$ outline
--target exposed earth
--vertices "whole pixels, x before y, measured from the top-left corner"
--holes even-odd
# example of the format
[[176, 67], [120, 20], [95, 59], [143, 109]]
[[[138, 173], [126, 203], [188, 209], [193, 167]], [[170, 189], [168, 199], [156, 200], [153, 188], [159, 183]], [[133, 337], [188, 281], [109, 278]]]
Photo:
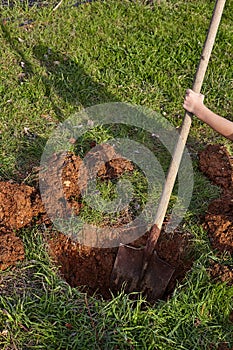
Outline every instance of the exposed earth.
[[[38, 189], [22, 184], [1, 181], [0, 186], [0, 269], [3, 270], [19, 261], [24, 259], [24, 249], [23, 244], [18, 234], [21, 228], [43, 222], [47, 228], [45, 236], [49, 247], [49, 252], [54, 262], [60, 266], [61, 274], [70, 285], [81, 287], [90, 294], [100, 294], [105, 298], [110, 298], [110, 276], [118, 248], [92, 248], [83, 246], [73, 241], [64, 234], [54, 231], [41, 200]], [[215, 184], [221, 186], [221, 197], [211, 203], [205, 216], [204, 226], [208, 233], [211, 245], [218, 255], [223, 253], [231, 255], [233, 251], [233, 167], [233, 160], [224, 146], [216, 145], [211, 145], [199, 154], [201, 171]], [[168, 286], [165, 297], [173, 291], [177, 281], [182, 280], [187, 272], [191, 267], [193, 262], [190, 253], [190, 243], [189, 235], [177, 230], [171, 235], [162, 230], [156, 249], [160, 257], [175, 268], [175, 272]], [[53, 210], [59, 210], [62, 216], [63, 210], [73, 210], [78, 214], [82, 205], [80, 200], [81, 190], [77, 185], [81, 159], [70, 152], [61, 162], [62, 174], [62, 191], [53, 192], [59, 206]], [[119, 178], [122, 174], [133, 170], [133, 165], [128, 161], [119, 157], [115, 154], [113, 159], [105, 163], [98, 172], [98, 177], [103, 181]], [[214, 262], [210, 264], [209, 273], [215, 281], [221, 280], [233, 285], [233, 274], [232, 267], [228, 265], [221, 265]], [[58, 177], [56, 171], [47, 181], [48, 192], [52, 181], [55, 186]], [[130, 220], [129, 213], [124, 213], [117, 224]], [[66, 204], [61, 199], [65, 194]], [[140, 242], [146, 239], [145, 235]]]
[[[233, 159], [229, 154], [224, 146], [216, 145], [210, 145], [206, 147], [204, 151], [200, 153], [200, 162], [199, 162], [201, 171], [215, 184], [221, 187], [221, 196], [211, 202], [206, 213], [204, 227], [207, 231], [213, 249], [220, 255], [225, 252], [231, 257], [233, 253], [233, 176]], [[214, 280], [219, 281], [226, 282], [231, 286], [233, 283], [233, 270], [232, 266], [224, 265], [217, 263], [212, 263], [209, 269], [210, 273]]]

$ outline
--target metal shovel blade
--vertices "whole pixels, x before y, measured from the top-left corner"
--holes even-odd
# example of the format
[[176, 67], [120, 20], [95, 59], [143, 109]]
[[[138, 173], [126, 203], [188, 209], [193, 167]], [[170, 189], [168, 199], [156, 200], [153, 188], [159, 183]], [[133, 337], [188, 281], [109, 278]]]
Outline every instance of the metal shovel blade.
[[156, 251], [154, 251], [149, 263], [146, 271], [144, 276], [140, 282], [140, 288], [146, 296], [148, 301], [153, 301], [161, 298], [164, 294], [173, 274], [176, 270], [172, 266], [163, 260], [159, 258]]
[[145, 256], [144, 253], [144, 248], [137, 248], [125, 245], [120, 245], [114, 265], [111, 277], [111, 284], [113, 288], [119, 290], [123, 287], [125, 292], [143, 292], [146, 296], [148, 300], [155, 300], [162, 297], [173, 274], [175, 269], [167, 263], [159, 258], [156, 252], [154, 251], [151, 257], [144, 275], [141, 279], [141, 274]]

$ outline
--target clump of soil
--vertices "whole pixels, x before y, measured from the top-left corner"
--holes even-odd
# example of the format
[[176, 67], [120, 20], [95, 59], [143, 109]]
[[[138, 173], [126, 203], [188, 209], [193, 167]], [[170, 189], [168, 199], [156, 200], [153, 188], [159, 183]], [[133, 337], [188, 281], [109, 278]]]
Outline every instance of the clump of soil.
[[21, 184], [22, 185], [2, 181], [0, 184], [0, 270], [3, 270], [16, 263], [16, 262], [24, 259], [24, 249], [23, 244], [20, 238], [16, 236], [15, 231], [31, 223], [33, 218], [43, 212], [43, 206], [37, 191], [32, 187]]
[[[87, 187], [87, 174], [88, 170], [84, 167], [81, 167], [82, 161], [80, 157], [72, 153], [70, 153], [65, 156], [61, 154], [55, 154], [49, 161], [49, 165], [43, 173], [43, 178], [40, 179], [40, 187], [43, 193], [43, 201], [45, 204], [48, 216], [55, 217], [65, 218], [73, 212], [78, 215], [82, 206], [81, 202], [82, 192]], [[112, 180], [117, 178], [126, 172], [130, 172], [134, 170], [133, 164], [129, 161], [119, 156], [115, 151], [114, 148], [106, 144], [99, 147], [100, 160], [98, 160], [98, 152], [89, 153], [89, 158], [88, 163], [90, 169], [92, 167], [97, 169], [96, 174], [98, 178], [104, 181], [110, 179]], [[51, 205], [51, 197], [53, 200], [53, 205]], [[102, 157], [106, 160], [104, 164]]]
[[213, 248], [220, 252], [228, 252], [233, 255], [233, 193], [226, 193], [228, 194], [223, 194], [220, 198], [215, 200], [209, 205], [207, 214], [205, 216], [205, 223], [204, 227], [207, 229], [210, 241]]
[[[63, 192], [66, 199], [76, 214], [78, 214], [82, 205], [83, 204], [78, 203], [79, 198], [81, 201], [81, 191], [86, 187], [87, 175], [85, 169], [82, 171], [81, 176], [79, 172], [82, 162], [81, 158], [71, 153], [67, 155], [66, 159], [66, 163], [62, 171]], [[104, 181], [109, 180], [113, 180], [119, 178], [123, 173], [127, 172], [131, 172], [135, 169], [133, 164], [129, 161], [123, 158], [117, 158], [120, 156], [115, 153], [114, 149], [107, 145], [101, 145], [101, 154], [104, 150], [108, 158], [114, 157], [114, 159], [111, 159], [104, 164], [96, 165], [96, 151], [93, 155], [93, 160], [94, 166], [98, 168], [97, 174], [98, 178]]]
[[37, 216], [44, 211], [43, 206], [38, 193], [35, 188], [22, 184], [18, 184], [7, 182], [2, 181], [0, 184], [0, 232], [7, 232], [13, 230], [17, 230], [31, 223], [33, 217]]
[[0, 270], [3, 270], [15, 264], [16, 262], [24, 259], [24, 247], [22, 242], [20, 238], [18, 237], [13, 233], [9, 233], [5, 234], [0, 234]]
[[229, 285], [233, 285], [233, 267], [216, 263], [212, 263], [210, 268], [209, 269], [210, 274], [213, 280], [218, 281], [225, 282]]
[[233, 163], [233, 159], [228, 152], [225, 146], [220, 145], [216, 144], [217, 145], [208, 145], [203, 151], [199, 153], [199, 166], [201, 171], [215, 184], [220, 186], [224, 189], [228, 190], [228, 189], [232, 188], [233, 182], [233, 174], [232, 169]]
[[[220, 186], [222, 190], [220, 198], [213, 200], [209, 206], [205, 218], [204, 228], [207, 230], [211, 245], [216, 250], [217, 254], [226, 253], [232, 256], [233, 252], [233, 176], [233, 159], [225, 147], [220, 145], [209, 145], [200, 154], [200, 168], [209, 179], [215, 184]], [[232, 267], [222, 265], [215, 262], [210, 268], [210, 275], [216, 280], [226, 281], [228, 284], [232, 285], [233, 279]]]

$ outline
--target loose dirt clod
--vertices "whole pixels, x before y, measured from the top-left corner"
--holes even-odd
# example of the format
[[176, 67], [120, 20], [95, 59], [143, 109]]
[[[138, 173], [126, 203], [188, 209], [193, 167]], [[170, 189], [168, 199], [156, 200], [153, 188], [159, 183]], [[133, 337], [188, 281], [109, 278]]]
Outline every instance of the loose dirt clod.
[[37, 216], [44, 211], [44, 209], [40, 197], [35, 188], [22, 184], [18, 184], [7, 182], [2, 181], [0, 184], [0, 232], [5, 232], [13, 230], [17, 230], [31, 223], [33, 217]]
[[24, 259], [24, 249], [23, 244], [20, 238], [16, 237], [14, 233], [10, 233], [6, 234], [0, 234], [0, 270], [3, 270], [15, 264], [16, 262]]
[[220, 145], [216, 144], [217, 145], [208, 145], [203, 151], [199, 153], [199, 166], [201, 171], [215, 184], [220, 186], [224, 189], [228, 190], [228, 189], [232, 188], [233, 184], [233, 174], [232, 169], [233, 163], [233, 159], [228, 152], [225, 146]]
[[[56, 154], [50, 159], [46, 170], [42, 173], [40, 185], [43, 192], [43, 203], [44, 201], [49, 216], [66, 217], [71, 211], [78, 215], [82, 205], [79, 201], [82, 191], [87, 187], [87, 176], [88, 170], [82, 164], [81, 158], [72, 153], [69, 153], [65, 156], [61, 154]], [[110, 160], [103, 163], [102, 158], [98, 159], [98, 152], [89, 153], [89, 167], [94, 167], [99, 170], [95, 174], [102, 180], [115, 179], [125, 172], [131, 172], [134, 168], [133, 164], [129, 161], [119, 157], [111, 146], [107, 145], [102, 145], [99, 153], [105, 154], [105, 158]], [[51, 197], [53, 200], [53, 205], [51, 205]]]
[[24, 248], [21, 239], [13, 232], [30, 224], [33, 218], [44, 211], [42, 203], [36, 190], [32, 187], [21, 184], [22, 185], [2, 181], [0, 184], [0, 270], [3, 270], [16, 263], [16, 262], [24, 259]]
[[215, 200], [209, 205], [207, 214], [205, 216], [205, 222], [204, 226], [208, 233], [211, 244], [213, 248], [221, 252], [228, 252], [233, 255], [233, 193], [226, 193], [228, 194], [223, 194], [220, 198]]
[[[220, 145], [208, 145], [205, 150], [200, 153], [200, 168], [211, 181], [215, 184], [221, 186], [222, 192], [220, 198], [213, 200], [209, 206], [205, 218], [204, 228], [207, 230], [211, 245], [216, 252], [220, 254], [225, 252], [229, 254], [233, 254], [233, 177], [233, 160], [225, 147]], [[214, 280], [226, 282], [231, 286], [233, 283], [233, 276], [232, 267], [216, 263], [211, 266], [209, 270], [211, 276]]]
[[228, 251], [231, 255], [233, 252], [233, 183], [232, 179], [233, 175], [233, 160], [224, 146], [218, 145], [209, 145], [204, 151], [200, 153], [200, 168], [216, 185], [220, 185], [222, 189], [221, 197], [212, 201], [209, 206], [206, 214], [204, 227], [208, 232], [211, 244], [212, 244], [213, 248], [221, 252]]
[[229, 285], [233, 285], [233, 268], [229, 266], [217, 263], [212, 263], [211, 267], [209, 269], [210, 275], [213, 280], [217, 282], [225, 282]]

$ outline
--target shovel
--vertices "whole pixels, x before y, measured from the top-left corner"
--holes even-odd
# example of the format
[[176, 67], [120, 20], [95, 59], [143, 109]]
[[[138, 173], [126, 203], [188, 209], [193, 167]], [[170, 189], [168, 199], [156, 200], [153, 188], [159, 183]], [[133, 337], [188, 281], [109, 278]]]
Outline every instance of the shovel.
[[[146, 295], [147, 299], [153, 301], [162, 297], [173, 274], [175, 269], [166, 262], [160, 259], [155, 251], [155, 247], [160, 234], [163, 222], [178, 171], [184, 149], [191, 125], [192, 114], [186, 111], [184, 117], [182, 126], [177, 143], [174, 150], [172, 159], [162, 193], [160, 199], [154, 223], [149, 233], [146, 244], [144, 248], [136, 248], [132, 246], [123, 244], [119, 246], [118, 252], [111, 275], [111, 286], [113, 290], [120, 289], [123, 285], [126, 292], [142, 292]], [[217, 0], [214, 9], [213, 14], [195, 77], [192, 89], [195, 93], [200, 93], [205, 74], [221, 18], [225, 3], [225, 0]]]

